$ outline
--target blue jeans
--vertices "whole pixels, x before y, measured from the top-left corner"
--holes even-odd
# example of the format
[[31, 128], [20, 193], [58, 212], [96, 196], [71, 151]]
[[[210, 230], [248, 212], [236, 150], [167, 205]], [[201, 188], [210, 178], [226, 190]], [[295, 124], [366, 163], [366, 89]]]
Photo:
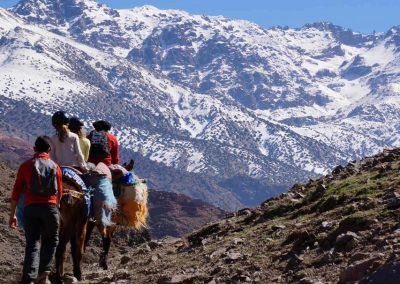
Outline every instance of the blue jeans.
[[36, 279], [38, 272], [51, 271], [51, 262], [54, 256], [58, 241], [59, 228], [60, 220], [58, 208], [52, 204], [31, 204], [24, 208], [24, 225], [26, 241], [25, 254], [23, 269], [22, 283], [30, 283]]

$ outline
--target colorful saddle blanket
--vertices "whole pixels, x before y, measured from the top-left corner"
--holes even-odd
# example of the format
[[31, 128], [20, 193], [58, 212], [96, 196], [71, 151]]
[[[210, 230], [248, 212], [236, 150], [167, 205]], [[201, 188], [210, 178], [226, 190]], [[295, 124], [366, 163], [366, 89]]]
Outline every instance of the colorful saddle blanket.
[[84, 193], [85, 194], [81, 196], [84, 198], [84, 213], [86, 217], [88, 217], [91, 211], [91, 195], [90, 188], [87, 187], [85, 183], [81, 177], [78, 173], [78, 171], [73, 168], [69, 167], [61, 167], [62, 172], [63, 180], [73, 184], [80, 192]]

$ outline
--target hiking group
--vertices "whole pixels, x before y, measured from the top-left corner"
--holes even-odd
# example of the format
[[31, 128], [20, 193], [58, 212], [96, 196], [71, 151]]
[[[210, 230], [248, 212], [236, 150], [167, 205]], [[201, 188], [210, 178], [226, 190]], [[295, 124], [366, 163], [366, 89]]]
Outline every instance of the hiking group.
[[[26, 242], [21, 283], [50, 283], [49, 278], [53, 258], [56, 252], [63, 220], [60, 220], [60, 203], [65, 191], [62, 180], [64, 169], [79, 173], [85, 173], [91, 171], [98, 171], [111, 185], [111, 172], [109, 168], [119, 163], [119, 156], [118, 142], [115, 136], [110, 133], [111, 125], [108, 121], [101, 120], [93, 123], [94, 128], [86, 138], [83, 128], [84, 124], [76, 117], [70, 118], [62, 111], [57, 111], [52, 117], [52, 124], [56, 132], [53, 137], [43, 136], [37, 137], [34, 146], [34, 157], [26, 161], [19, 167], [11, 197], [11, 209], [9, 221], [9, 228], [23, 227], [25, 235]], [[110, 212], [103, 212], [101, 218], [107, 218], [110, 223]], [[22, 208], [22, 215], [18, 217], [18, 208]], [[112, 192], [112, 186], [105, 187]]]

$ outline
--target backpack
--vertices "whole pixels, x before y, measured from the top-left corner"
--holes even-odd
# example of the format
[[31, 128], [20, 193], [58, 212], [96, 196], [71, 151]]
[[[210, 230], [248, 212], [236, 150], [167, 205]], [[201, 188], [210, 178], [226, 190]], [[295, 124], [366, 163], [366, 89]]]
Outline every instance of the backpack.
[[104, 131], [92, 131], [90, 138], [91, 143], [89, 155], [91, 157], [100, 158], [104, 158], [110, 155], [110, 151], [108, 142], [107, 133]]
[[57, 195], [58, 188], [56, 175], [57, 169], [57, 165], [51, 160], [47, 160], [35, 158], [34, 161], [34, 165], [32, 171], [31, 182], [30, 187], [30, 191], [33, 196], [38, 196], [47, 197]]

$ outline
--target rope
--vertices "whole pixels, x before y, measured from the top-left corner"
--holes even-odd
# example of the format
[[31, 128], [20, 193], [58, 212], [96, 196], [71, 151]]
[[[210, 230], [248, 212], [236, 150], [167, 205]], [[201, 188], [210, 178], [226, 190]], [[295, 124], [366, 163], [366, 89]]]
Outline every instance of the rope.
[[68, 195], [77, 199], [81, 199], [80, 200], [84, 198], [85, 194], [86, 193], [82, 193], [77, 191], [71, 190], [69, 190], [65, 192], [64, 191], [63, 196], [66, 195]]

